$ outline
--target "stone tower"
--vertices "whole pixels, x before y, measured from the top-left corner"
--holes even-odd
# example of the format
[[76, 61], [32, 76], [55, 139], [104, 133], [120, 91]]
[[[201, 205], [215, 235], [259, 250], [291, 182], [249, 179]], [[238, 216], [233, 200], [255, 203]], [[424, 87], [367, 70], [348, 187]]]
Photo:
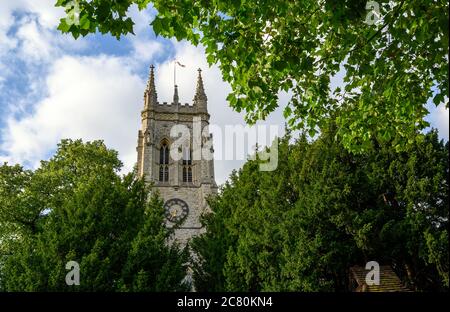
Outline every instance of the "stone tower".
[[158, 102], [154, 79], [154, 67], [150, 65], [150, 73], [144, 95], [144, 108], [141, 113], [141, 129], [138, 134], [137, 155], [137, 165], [138, 175], [142, 177], [149, 183], [153, 183], [155, 189], [159, 191], [165, 203], [166, 224], [170, 227], [178, 223], [180, 227], [175, 230], [175, 240], [183, 244], [189, 239], [203, 231], [198, 217], [208, 208], [205, 198], [209, 195], [218, 192], [214, 177], [214, 165], [212, 157], [204, 157], [204, 150], [212, 152], [212, 136], [208, 129], [210, 115], [207, 110], [207, 97], [205, 93], [200, 68], [198, 74], [196, 90], [192, 105], [186, 104], [182, 105], [179, 101], [177, 84], [174, 88], [173, 103]]

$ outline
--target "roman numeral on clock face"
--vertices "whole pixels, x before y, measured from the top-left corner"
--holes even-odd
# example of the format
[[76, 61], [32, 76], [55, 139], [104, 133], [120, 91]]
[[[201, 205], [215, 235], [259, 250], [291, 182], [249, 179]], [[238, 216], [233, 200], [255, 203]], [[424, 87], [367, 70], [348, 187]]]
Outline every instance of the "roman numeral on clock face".
[[175, 223], [181, 222], [188, 215], [189, 211], [189, 207], [188, 207], [187, 203], [182, 200], [177, 198], [172, 198], [174, 199], [170, 199], [164, 204], [165, 212], [165, 217], [166, 217], [168, 221]]

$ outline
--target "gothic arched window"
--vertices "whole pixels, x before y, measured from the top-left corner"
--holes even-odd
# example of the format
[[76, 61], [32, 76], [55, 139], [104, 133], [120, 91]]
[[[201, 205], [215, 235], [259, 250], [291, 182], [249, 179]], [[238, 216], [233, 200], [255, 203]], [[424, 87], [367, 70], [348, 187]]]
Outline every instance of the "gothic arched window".
[[161, 144], [160, 150], [159, 171], [159, 181], [162, 182], [168, 182], [169, 178], [169, 147], [167, 141], [163, 141]]
[[183, 150], [183, 160], [182, 164], [183, 168], [183, 182], [192, 182], [192, 150], [188, 147], [184, 147]]

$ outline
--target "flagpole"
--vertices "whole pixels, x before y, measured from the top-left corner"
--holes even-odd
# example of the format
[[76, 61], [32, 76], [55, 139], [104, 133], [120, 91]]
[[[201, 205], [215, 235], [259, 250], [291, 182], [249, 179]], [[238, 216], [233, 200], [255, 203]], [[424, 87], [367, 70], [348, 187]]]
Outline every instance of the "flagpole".
[[182, 64], [175, 59], [174, 59], [173, 63], [174, 61], [174, 86], [176, 86], [176, 69], [177, 65], [181, 66], [182, 67], [186, 67], [186, 66]]

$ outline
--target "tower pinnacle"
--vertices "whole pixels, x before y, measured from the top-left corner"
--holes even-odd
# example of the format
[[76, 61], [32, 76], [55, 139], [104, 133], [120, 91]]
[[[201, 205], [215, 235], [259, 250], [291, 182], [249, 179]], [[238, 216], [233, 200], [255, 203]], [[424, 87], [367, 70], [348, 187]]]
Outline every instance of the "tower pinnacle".
[[196, 91], [194, 98], [194, 102], [197, 103], [201, 102], [199, 101], [203, 101], [206, 103], [207, 98], [204, 89], [203, 82], [201, 74], [201, 70], [202, 71], [199, 67], [198, 71], [198, 75]]
[[150, 67], [150, 71], [145, 92], [148, 97], [148, 100], [149, 104], [156, 104], [157, 102], [157, 94], [155, 86], [154, 77], [154, 67], [152, 64]]

